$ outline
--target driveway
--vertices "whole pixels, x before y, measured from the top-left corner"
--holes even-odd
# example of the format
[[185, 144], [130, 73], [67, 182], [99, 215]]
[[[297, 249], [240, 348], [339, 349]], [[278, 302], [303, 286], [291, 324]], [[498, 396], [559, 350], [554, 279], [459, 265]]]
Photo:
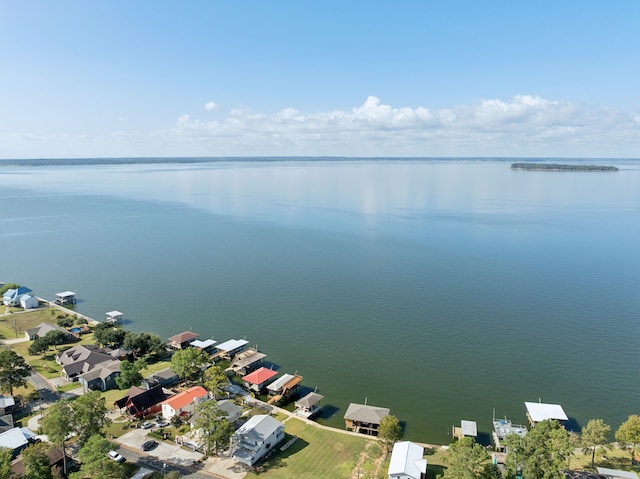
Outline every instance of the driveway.
[[[163, 461], [178, 465], [187, 467], [202, 459], [203, 455], [194, 451], [185, 450], [176, 444], [172, 444], [158, 440], [158, 446], [150, 451], [146, 452], [147, 455], [154, 456], [162, 459]], [[135, 429], [114, 440], [134, 450], [139, 451], [144, 454], [139, 447], [148, 439], [149, 430], [141, 429]]]

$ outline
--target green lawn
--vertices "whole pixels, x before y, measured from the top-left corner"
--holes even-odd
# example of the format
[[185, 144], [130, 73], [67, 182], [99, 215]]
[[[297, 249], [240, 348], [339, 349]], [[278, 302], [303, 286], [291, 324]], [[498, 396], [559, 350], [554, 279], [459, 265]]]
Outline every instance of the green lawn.
[[356, 465], [359, 456], [367, 444], [367, 439], [333, 432], [307, 425], [303, 422], [295, 419], [291, 419], [285, 423], [285, 429], [288, 434], [298, 436], [298, 440], [284, 452], [279, 451], [266, 462], [261, 471], [250, 472], [246, 477], [250, 479], [258, 478], [265, 479], [333, 479], [348, 478]]
[[50, 307], [46, 307], [24, 312], [21, 309], [11, 308], [12, 314], [0, 316], [0, 338], [5, 339], [14, 339], [18, 337], [24, 337], [24, 332], [28, 329], [34, 328], [43, 322], [55, 324], [57, 315], [65, 315], [60, 310]]

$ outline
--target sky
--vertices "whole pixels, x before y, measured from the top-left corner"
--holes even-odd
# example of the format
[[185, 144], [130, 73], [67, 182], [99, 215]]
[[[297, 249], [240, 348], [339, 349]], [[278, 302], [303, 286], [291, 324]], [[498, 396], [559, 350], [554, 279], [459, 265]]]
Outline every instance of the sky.
[[157, 0], [0, 0], [0, 158], [164, 157], [177, 156], [524, 157], [640, 157], [640, 2], [636, 0], [490, 0], [404, 1], [196, 0], [185, 2]]

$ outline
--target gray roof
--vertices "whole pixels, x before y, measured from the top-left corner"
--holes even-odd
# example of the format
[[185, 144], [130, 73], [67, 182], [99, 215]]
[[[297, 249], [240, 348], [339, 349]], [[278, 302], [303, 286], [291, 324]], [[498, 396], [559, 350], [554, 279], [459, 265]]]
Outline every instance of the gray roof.
[[44, 322], [35, 327], [26, 331], [29, 336], [37, 335], [40, 337], [44, 337], [48, 332], [53, 331], [60, 331], [64, 333], [69, 336], [72, 334], [69, 331], [63, 328], [49, 323]]
[[269, 415], [255, 415], [235, 432], [236, 438], [251, 444], [260, 444], [280, 428], [284, 427], [284, 425]]
[[634, 472], [618, 470], [600, 467], [596, 467], [599, 474], [602, 474], [610, 478], [621, 479], [638, 479], [638, 475]]
[[343, 419], [347, 419], [370, 424], [380, 424], [381, 420], [390, 413], [390, 409], [380, 407], [351, 403], [348, 408]]
[[0, 447], [10, 448], [8, 449], [14, 450], [27, 445], [28, 441], [23, 432], [20, 428], [14, 426], [14, 428], [0, 434]]
[[295, 405], [299, 407], [310, 408], [325, 397], [314, 392], [312, 392], [295, 402]]

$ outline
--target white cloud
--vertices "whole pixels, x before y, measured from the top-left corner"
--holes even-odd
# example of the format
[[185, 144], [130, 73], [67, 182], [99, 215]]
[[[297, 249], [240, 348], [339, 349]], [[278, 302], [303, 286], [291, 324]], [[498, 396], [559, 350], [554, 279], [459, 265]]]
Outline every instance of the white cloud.
[[217, 111], [221, 109], [221, 108], [219, 105], [212, 101], [208, 101], [204, 106], [205, 110], [210, 111]]
[[[145, 132], [136, 126], [103, 135], [82, 136], [78, 133], [63, 135], [12, 135], [12, 151], [32, 151], [18, 156], [43, 156], [42, 145], [50, 145], [52, 151], [60, 151], [59, 156], [109, 156], [121, 154], [136, 156], [297, 156], [538, 156], [637, 157], [640, 150], [640, 110], [618, 110], [556, 101], [530, 95], [518, 95], [508, 99], [482, 99], [475, 103], [433, 110], [426, 106], [410, 107], [395, 107], [374, 96], [369, 96], [361, 105], [348, 109], [305, 113], [293, 108], [284, 108], [273, 114], [260, 113], [247, 108], [229, 110], [223, 117], [211, 120], [184, 113], [168, 128]], [[39, 142], [38, 149], [29, 146]]]

